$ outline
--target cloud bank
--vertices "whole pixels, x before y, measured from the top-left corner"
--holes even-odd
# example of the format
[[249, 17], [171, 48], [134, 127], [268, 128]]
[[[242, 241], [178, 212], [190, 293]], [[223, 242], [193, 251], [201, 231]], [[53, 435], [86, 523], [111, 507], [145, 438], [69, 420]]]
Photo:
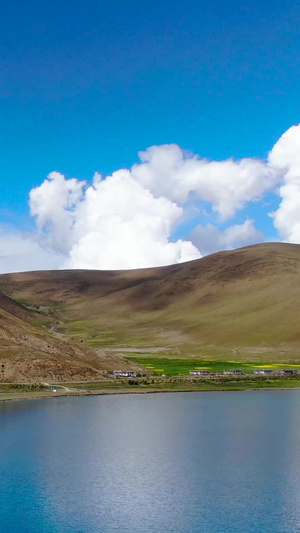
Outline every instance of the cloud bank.
[[37, 223], [37, 231], [30, 235], [22, 235], [20, 231], [10, 233], [0, 232], [0, 267], [3, 271], [50, 268], [130, 269], [164, 265], [192, 260], [217, 250], [232, 248], [265, 240], [265, 235], [253, 217], [247, 214], [248, 206], [255, 205], [267, 214], [263, 203], [269, 193], [278, 195], [278, 205], [270, 215], [273, 219], [274, 235], [288, 242], [300, 243], [300, 125], [291, 128], [281, 137], [271, 150], [266, 160], [251, 159], [210, 161], [185, 151], [175, 144], [151, 147], [139, 153], [140, 163], [133, 165], [131, 169], [120, 169], [104, 179], [97, 172], [91, 183], [74, 179], [66, 179], [60, 172], [51, 172], [42, 184], [30, 191], [29, 199], [30, 211]]
[[75, 180], [66, 180], [59, 172], [51, 173], [44, 183], [30, 192], [30, 206], [32, 215], [36, 217], [40, 231], [47, 230], [49, 244], [54, 251], [68, 254], [63, 266], [72, 268], [126, 269], [169, 264], [191, 260], [200, 257], [200, 253], [192, 243], [181, 239], [171, 242], [170, 237], [173, 229], [182, 216], [184, 210], [166, 197], [156, 197], [126, 170], [120, 170], [103, 180], [99, 174], [95, 175], [91, 186]]
[[25, 271], [38, 270], [57, 269], [61, 267], [63, 257], [56, 253], [48, 247], [37, 241], [38, 235], [23, 234], [18, 230], [13, 230], [1, 227], [0, 232], [0, 273]]

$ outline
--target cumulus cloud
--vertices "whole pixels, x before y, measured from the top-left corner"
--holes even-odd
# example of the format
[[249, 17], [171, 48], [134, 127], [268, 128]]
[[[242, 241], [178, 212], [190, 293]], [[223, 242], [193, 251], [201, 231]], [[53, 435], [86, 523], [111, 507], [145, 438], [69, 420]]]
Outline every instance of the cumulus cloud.
[[156, 196], [163, 194], [166, 197], [181, 204], [187, 203], [191, 195], [200, 200], [211, 204], [213, 211], [217, 212], [223, 221], [229, 219], [239, 210], [243, 209], [248, 202], [261, 199], [266, 191], [272, 189], [278, 180], [278, 174], [272, 167], [265, 162], [254, 159], [242, 159], [238, 161], [231, 159], [223, 161], [209, 161], [186, 153], [178, 145], [153, 146], [145, 151], [139, 153], [142, 163], [133, 166], [132, 175]]
[[226, 250], [248, 245], [264, 241], [264, 234], [256, 228], [255, 228], [253, 220], [248, 220], [241, 224], [231, 225], [222, 231], [216, 226], [212, 224], [202, 225], [198, 225], [192, 232], [190, 236], [192, 242], [200, 249], [203, 254], [209, 254], [221, 250]]
[[[122, 169], [103, 179], [100, 174], [95, 174], [92, 184], [75, 179], [66, 179], [60, 172], [51, 172], [42, 184], [30, 191], [30, 210], [37, 223], [37, 231], [25, 236], [18, 232], [0, 232], [0, 245], [3, 253], [0, 259], [0, 269], [8, 271], [53, 268], [125, 269], [164, 265], [196, 259], [204, 254], [263, 241], [265, 236], [256, 226], [254, 220], [246, 220], [242, 223], [236, 224], [233, 217], [253, 202], [259, 201], [270, 191], [277, 191], [282, 201], [273, 215], [275, 227], [287, 242], [300, 242], [300, 125], [289, 129], [279, 140], [270, 152], [266, 161], [248, 158], [239, 160], [210, 161], [187, 152], [174, 144], [151, 147], [139, 153], [140, 162], [129, 169]], [[207, 217], [209, 224], [199, 225], [199, 213]], [[184, 225], [189, 228], [190, 237], [186, 237]], [[224, 220], [231, 223], [224, 229]], [[185, 237], [175, 239], [174, 234]]]
[[72, 237], [73, 226], [76, 218], [74, 211], [83, 195], [84, 181], [79, 181], [73, 178], [66, 180], [64, 176], [58, 172], [51, 172], [46, 180], [40, 186], [35, 188], [30, 191], [30, 213], [36, 217], [38, 228], [47, 231], [49, 238], [49, 243], [54, 250], [64, 253], [68, 253], [70, 246], [70, 240]]
[[37, 216], [38, 223], [41, 228], [45, 227], [49, 234], [49, 244], [56, 251], [68, 253], [63, 266], [72, 268], [125, 269], [164, 265], [191, 260], [200, 257], [200, 253], [192, 243], [181, 239], [174, 242], [170, 241], [171, 232], [182, 216], [183, 209], [165, 197], [156, 197], [132, 176], [129, 170], [120, 170], [103, 180], [99, 174], [95, 175], [92, 186], [86, 187], [76, 180], [66, 180], [60, 173], [52, 173], [42, 185], [31, 191], [30, 198], [31, 213]]
[[274, 221], [274, 225], [285, 241], [293, 243], [300, 243], [300, 125], [289, 128], [274, 146], [269, 155], [270, 164], [283, 176], [282, 183], [278, 191], [281, 198], [281, 202], [277, 211], [272, 214]]
[[[182, 239], [172, 240], [173, 232], [182, 222], [191, 202], [210, 204], [212, 211], [217, 212], [222, 220], [230, 218], [248, 202], [257, 200], [277, 182], [278, 176], [271, 166], [264, 162], [252, 159], [218, 161], [208, 161], [184, 152], [178, 145], [154, 146], [139, 154], [141, 162], [130, 169], [122, 169], [103, 179], [99, 174], [95, 175], [92, 186], [74, 179], [67, 179], [59, 172], [52, 172], [44, 182], [30, 192], [30, 206], [32, 215], [36, 217], [39, 229], [47, 236], [49, 245], [54, 251], [65, 254], [64, 268], [121, 269], [164, 265], [196, 259], [201, 256], [202, 250], [199, 235], [211, 231], [211, 226], [194, 230], [193, 241]], [[252, 236], [261, 237], [247, 221], [243, 230], [239, 227], [215, 234], [216, 247], [232, 246], [237, 242], [249, 242], [251, 230]], [[233, 231], [239, 231], [239, 235], [234, 238]], [[242, 239], [241, 231], [249, 233]]]

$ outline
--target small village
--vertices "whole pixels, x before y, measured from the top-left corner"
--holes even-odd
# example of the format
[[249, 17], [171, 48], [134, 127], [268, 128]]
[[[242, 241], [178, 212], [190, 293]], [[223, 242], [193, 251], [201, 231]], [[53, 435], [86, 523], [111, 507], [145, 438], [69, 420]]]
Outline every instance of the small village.
[[251, 376], [254, 374], [258, 376], [295, 376], [300, 374], [299, 370], [291, 369], [282, 369], [278, 370], [268, 369], [258, 369], [253, 372], [255, 373], [246, 373], [239, 369], [229, 369], [224, 371], [220, 373], [216, 373], [210, 372], [206, 370], [193, 370], [188, 373], [192, 376], [203, 376], [207, 377], [212, 376]]
[[[229, 369], [222, 372], [211, 372], [207, 370], [202, 370], [198, 369], [189, 371], [189, 376], [194, 377], [198, 377], [207, 378], [211, 377], [232, 376], [245, 376], [245, 377], [254, 375], [259, 376], [283, 376], [287, 377], [298, 376], [300, 375], [300, 370], [292, 369], [267, 369], [258, 369], [253, 372], [244, 372], [240, 369]], [[139, 373], [134, 371], [120, 370], [110, 370], [105, 373], [117, 379], [120, 378], [138, 378], [145, 377], [150, 374], [143, 373]], [[160, 376], [161, 378], [167, 377], [169, 376], [165, 374], [160, 375]]]

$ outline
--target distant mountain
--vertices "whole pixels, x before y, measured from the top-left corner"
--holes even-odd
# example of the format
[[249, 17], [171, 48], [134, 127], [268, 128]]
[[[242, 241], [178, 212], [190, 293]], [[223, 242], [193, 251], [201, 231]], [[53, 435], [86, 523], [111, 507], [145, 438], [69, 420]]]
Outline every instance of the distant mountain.
[[200, 356], [217, 358], [280, 359], [300, 359], [300, 245], [268, 243], [215, 254], [187, 263], [158, 268], [123, 271], [91, 271], [87, 270], [49, 271], [0, 275], [0, 376], [5, 380], [26, 378], [31, 380], [66, 379], [98, 379], [102, 369], [132, 368], [132, 364], [119, 357], [128, 350], [165, 350], [181, 356]]

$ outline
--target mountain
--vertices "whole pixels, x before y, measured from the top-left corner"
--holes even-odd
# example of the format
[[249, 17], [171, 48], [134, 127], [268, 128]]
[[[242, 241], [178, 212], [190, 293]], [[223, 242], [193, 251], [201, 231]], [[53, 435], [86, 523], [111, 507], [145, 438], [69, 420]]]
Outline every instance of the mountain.
[[300, 295], [300, 245], [268, 243], [215, 254], [187, 263], [158, 268], [123, 271], [101, 271], [75, 270], [34, 272], [0, 275], [0, 372], [5, 380], [26, 375], [38, 379], [96, 379], [104, 369], [132, 368], [132, 364], [119, 356], [128, 352], [166, 352], [177, 355], [237, 359], [241, 357], [253, 360], [271, 358], [278, 360], [300, 359], [300, 334], [299, 317]]

